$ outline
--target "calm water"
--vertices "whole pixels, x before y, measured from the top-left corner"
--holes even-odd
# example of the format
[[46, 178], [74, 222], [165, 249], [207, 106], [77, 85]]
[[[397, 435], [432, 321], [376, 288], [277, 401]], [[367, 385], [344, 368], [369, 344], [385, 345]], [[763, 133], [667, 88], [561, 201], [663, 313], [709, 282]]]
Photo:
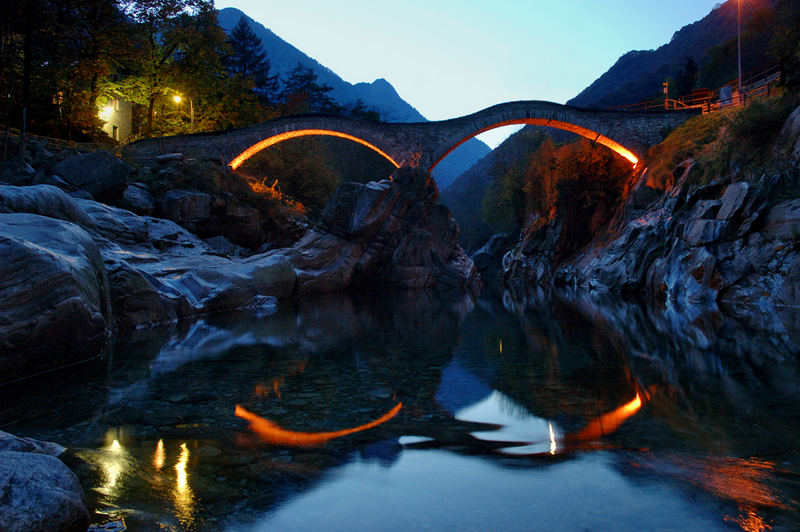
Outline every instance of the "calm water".
[[275, 313], [217, 316], [171, 328], [140, 332], [121, 341], [107, 357], [29, 382], [0, 388], [0, 428], [13, 433], [61, 442], [72, 450], [71, 464], [81, 477], [97, 523], [122, 516], [131, 530], [695, 530], [790, 530], [800, 527], [800, 380], [796, 335], [751, 332], [718, 312], [688, 316], [615, 303], [609, 306], [572, 296], [529, 297], [526, 303], [479, 301], [400, 292], [378, 298], [330, 296], [281, 305]]

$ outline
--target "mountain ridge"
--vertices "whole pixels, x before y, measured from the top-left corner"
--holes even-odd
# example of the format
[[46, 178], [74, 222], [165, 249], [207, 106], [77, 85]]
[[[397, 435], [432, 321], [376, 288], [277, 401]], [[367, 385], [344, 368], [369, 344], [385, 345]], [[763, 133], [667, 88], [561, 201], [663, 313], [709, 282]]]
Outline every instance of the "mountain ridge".
[[[289, 74], [298, 63], [313, 70], [318, 77], [318, 81], [333, 88], [331, 95], [340, 104], [349, 104], [361, 100], [368, 106], [378, 111], [383, 119], [389, 122], [424, 122], [428, 121], [419, 111], [401, 97], [391, 83], [383, 77], [370, 82], [360, 82], [352, 84], [343, 79], [331, 69], [323, 65], [238, 9], [229, 7], [218, 11], [218, 24], [229, 34], [243, 15], [256, 35], [260, 39], [271, 65], [271, 70], [283, 77]], [[486, 144], [477, 139], [470, 139], [455, 150], [433, 170], [433, 176], [440, 188], [445, 188], [458, 176], [491, 151]]]

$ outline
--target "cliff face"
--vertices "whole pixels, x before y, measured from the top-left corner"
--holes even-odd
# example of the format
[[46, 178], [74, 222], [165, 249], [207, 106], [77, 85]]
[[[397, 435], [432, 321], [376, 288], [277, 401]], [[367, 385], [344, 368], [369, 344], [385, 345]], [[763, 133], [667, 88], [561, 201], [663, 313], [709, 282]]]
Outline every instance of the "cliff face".
[[800, 200], [796, 192], [800, 179], [798, 140], [800, 136], [800, 112], [799, 108], [790, 118], [777, 145], [771, 149], [777, 153], [780, 145], [791, 162], [781, 170], [770, 174], [746, 175], [734, 169], [704, 184], [695, 177], [699, 170], [695, 159], [686, 160], [675, 169], [673, 183], [660, 190], [649, 186], [647, 172], [640, 176], [610, 227], [577, 253], [564, 260], [558, 260], [558, 251], [566, 234], [561, 230], [565, 220], [532, 217], [523, 229], [517, 245], [503, 257], [505, 283], [512, 291], [523, 293], [530, 285], [545, 284], [568, 286], [638, 298], [677, 309], [718, 308], [745, 318], [755, 326], [773, 327], [779, 309], [800, 307]]

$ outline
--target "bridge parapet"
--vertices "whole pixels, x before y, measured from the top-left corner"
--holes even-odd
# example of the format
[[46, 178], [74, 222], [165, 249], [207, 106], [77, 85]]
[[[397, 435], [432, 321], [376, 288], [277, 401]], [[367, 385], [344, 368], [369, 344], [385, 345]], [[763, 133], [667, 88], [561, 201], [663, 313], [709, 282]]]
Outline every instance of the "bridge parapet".
[[286, 117], [229, 131], [147, 139], [130, 144], [123, 149], [126, 155], [135, 160], [145, 160], [164, 153], [182, 152], [196, 157], [218, 161], [236, 168], [257, 151], [288, 139], [308, 135], [332, 135], [361, 143], [375, 150], [398, 166], [419, 165], [431, 169], [443, 158], [460, 144], [480, 133], [503, 125], [528, 124], [555, 127], [576, 133], [606, 146], [635, 163], [645, 154], [647, 149], [661, 141], [664, 135], [697, 113], [693, 111], [613, 111], [582, 109], [543, 101], [521, 101], [500, 104], [464, 117], [441, 121], [417, 123], [389, 123], [365, 121], [344, 117], [322, 116], [300, 116]]

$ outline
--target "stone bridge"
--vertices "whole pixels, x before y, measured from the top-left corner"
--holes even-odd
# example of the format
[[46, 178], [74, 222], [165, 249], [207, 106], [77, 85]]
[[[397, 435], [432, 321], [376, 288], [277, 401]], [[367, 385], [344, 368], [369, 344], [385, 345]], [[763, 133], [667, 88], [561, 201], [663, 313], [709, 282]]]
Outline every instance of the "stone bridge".
[[123, 153], [135, 160], [146, 160], [162, 153], [182, 152], [188, 155], [221, 161], [235, 169], [258, 151], [288, 139], [310, 135], [325, 135], [345, 138], [364, 145], [380, 153], [396, 166], [421, 166], [431, 170], [448, 154], [465, 141], [483, 132], [506, 125], [527, 124], [552, 127], [573, 132], [611, 149], [636, 164], [650, 147], [660, 142], [667, 133], [697, 113], [693, 111], [615, 111], [583, 109], [544, 101], [521, 101], [500, 104], [466, 116], [449, 120], [417, 123], [394, 123], [372, 122], [343, 117], [310, 115], [286, 117], [238, 129], [219, 132], [145, 139], [126, 146]]

